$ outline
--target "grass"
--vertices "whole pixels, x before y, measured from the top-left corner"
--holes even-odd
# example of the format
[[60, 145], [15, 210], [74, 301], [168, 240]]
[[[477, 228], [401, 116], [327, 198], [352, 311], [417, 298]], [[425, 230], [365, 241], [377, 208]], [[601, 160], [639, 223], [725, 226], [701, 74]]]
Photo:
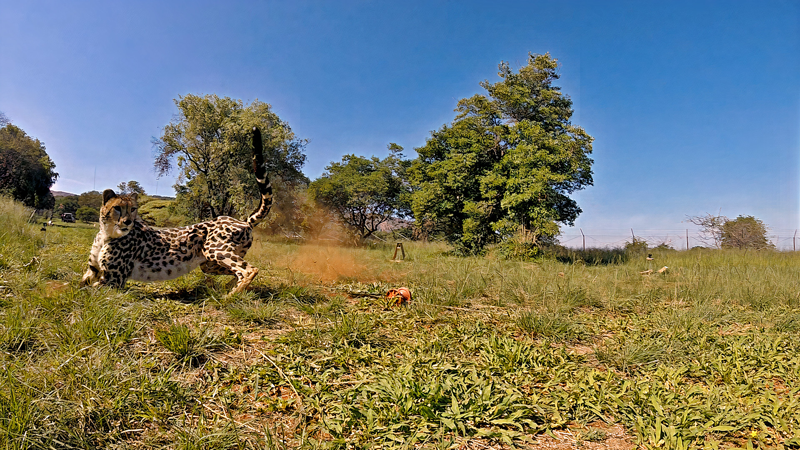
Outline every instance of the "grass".
[[[528, 262], [446, 256], [445, 246], [406, 242], [406, 262], [390, 262], [394, 245], [360, 249], [274, 243], [259, 238], [247, 258], [262, 270], [250, 291], [226, 297], [228, 278], [193, 273], [178, 280], [152, 284], [130, 283], [125, 291], [77, 288], [95, 229], [88, 226], [57, 226], [44, 231], [28, 223], [25, 208], [1, 199], [0, 242], [0, 446], [7, 448], [476, 448], [535, 447], [551, 436], [569, 436], [564, 447], [611, 445], [611, 427], [621, 427], [628, 448], [798, 448], [800, 440], [800, 256], [791, 253], [719, 251], [654, 252], [654, 262], [637, 257], [615, 263], [547, 260]], [[414, 295], [409, 307], [394, 308], [382, 296], [389, 288], [408, 286]], [[666, 274], [640, 275], [640, 271], [668, 266]]]

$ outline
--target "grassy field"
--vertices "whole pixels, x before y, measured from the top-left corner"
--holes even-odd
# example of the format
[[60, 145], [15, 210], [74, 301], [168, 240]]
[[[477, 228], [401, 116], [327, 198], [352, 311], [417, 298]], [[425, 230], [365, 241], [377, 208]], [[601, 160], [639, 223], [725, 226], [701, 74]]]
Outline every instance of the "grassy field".
[[[359, 249], [273, 243], [259, 238], [247, 258], [262, 270], [250, 291], [226, 297], [228, 279], [195, 273], [175, 281], [153, 284], [129, 283], [127, 290], [77, 289], [95, 230], [90, 225], [60, 224], [45, 231], [28, 223], [25, 209], [2, 199], [0, 211], [0, 445], [5, 448], [465, 448], [800, 448], [800, 256], [791, 253], [699, 251], [655, 253], [653, 262], [637, 256], [622, 264], [598, 266], [552, 262], [516, 262], [487, 257], [463, 258], [446, 256], [444, 246], [405, 243], [406, 261], [390, 262], [394, 246]], [[410, 287], [414, 299], [408, 307], [393, 307], [381, 294], [398, 285]], [[639, 274], [668, 266], [666, 273]]]

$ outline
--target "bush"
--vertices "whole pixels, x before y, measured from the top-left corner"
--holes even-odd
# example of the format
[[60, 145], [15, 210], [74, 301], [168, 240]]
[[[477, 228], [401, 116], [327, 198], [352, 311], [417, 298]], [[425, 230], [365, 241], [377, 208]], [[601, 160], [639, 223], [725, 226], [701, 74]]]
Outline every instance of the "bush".
[[76, 217], [77, 219], [87, 223], [91, 222], [95, 222], [99, 220], [99, 210], [87, 206], [85, 206], [78, 209], [76, 213]]
[[726, 248], [753, 249], [768, 249], [775, 248], [773, 244], [769, 242], [766, 235], [767, 231], [766, 225], [760, 220], [752, 216], [740, 216], [735, 219], [726, 221], [721, 228], [721, 247]]
[[639, 239], [634, 237], [631, 242], [626, 242], [624, 249], [625, 252], [629, 257], [640, 256], [644, 254], [648, 251], [648, 245], [646, 241], [642, 239]]
[[545, 256], [555, 259], [560, 262], [573, 264], [578, 262], [582, 262], [589, 265], [598, 265], [621, 264], [626, 262], [631, 254], [622, 248], [588, 248], [584, 250], [572, 249], [559, 245], [554, 245], [546, 248], [544, 252]]
[[151, 197], [143, 196], [139, 200], [139, 217], [147, 224], [158, 227], [174, 227], [184, 225], [190, 223], [188, 218], [177, 212], [177, 208], [174, 200], [170, 200], [156, 199]]

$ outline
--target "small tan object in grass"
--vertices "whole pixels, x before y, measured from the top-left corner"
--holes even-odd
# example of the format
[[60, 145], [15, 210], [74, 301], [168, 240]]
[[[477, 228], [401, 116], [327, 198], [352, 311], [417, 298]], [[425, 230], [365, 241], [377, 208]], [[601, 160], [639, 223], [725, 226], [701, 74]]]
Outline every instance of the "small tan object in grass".
[[651, 269], [649, 269], [644, 271], [638, 272], [642, 275], [648, 275], [653, 273], [653, 270]]
[[405, 287], [401, 287], [396, 289], [391, 289], [386, 293], [385, 297], [390, 300], [392, 299], [396, 300], [393, 306], [403, 306], [409, 303], [411, 299], [411, 294], [409, 289]]
[[658, 273], [663, 274], [667, 272], [668, 268], [667, 266], [663, 266], [662, 268], [657, 271]]

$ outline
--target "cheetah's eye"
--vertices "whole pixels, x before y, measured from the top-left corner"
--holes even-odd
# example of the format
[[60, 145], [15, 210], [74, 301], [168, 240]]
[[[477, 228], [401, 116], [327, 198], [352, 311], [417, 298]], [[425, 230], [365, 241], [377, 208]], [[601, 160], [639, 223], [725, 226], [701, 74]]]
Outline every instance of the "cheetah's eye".
[[135, 208], [131, 208], [130, 211], [131, 213], [135, 212], [137, 208], [133, 207]]
[[115, 211], [119, 214], [121, 214], [121, 207], [119, 206], [114, 206]]

